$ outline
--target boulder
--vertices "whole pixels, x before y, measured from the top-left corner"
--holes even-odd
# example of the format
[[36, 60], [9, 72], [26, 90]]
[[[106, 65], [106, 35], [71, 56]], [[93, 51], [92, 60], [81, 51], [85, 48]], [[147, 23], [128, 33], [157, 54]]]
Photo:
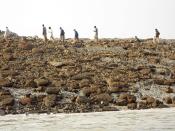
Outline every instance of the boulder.
[[127, 100], [129, 94], [125, 93], [122, 93], [120, 94], [118, 99], [123, 100]]
[[90, 86], [90, 81], [88, 79], [84, 79], [80, 81], [79, 86], [81, 88], [85, 87]]
[[86, 104], [90, 102], [90, 100], [85, 96], [78, 96], [76, 99], [76, 103], [81, 104]]
[[41, 54], [45, 52], [41, 49], [37, 48], [33, 48], [32, 51], [33, 54]]
[[3, 57], [5, 60], [10, 61], [14, 60], [14, 56], [11, 54], [4, 54]]
[[121, 100], [126, 100], [127, 103], [135, 103], [136, 101], [136, 97], [134, 95], [126, 94], [128, 93], [124, 93], [120, 94], [120, 95], [118, 99]]
[[43, 101], [45, 106], [48, 107], [54, 107], [56, 104], [57, 96], [53, 94], [51, 95], [47, 95], [44, 99]]
[[172, 103], [175, 104], [175, 96], [173, 97], [172, 98]]
[[49, 94], [59, 94], [60, 90], [58, 87], [49, 87], [46, 89], [46, 93]]
[[135, 103], [136, 101], [136, 97], [133, 95], [128, 95], [127, 98], [128, 103]]
[[25, 87], [29, 87], [36, 88], [37, 86], [36, 82], [33, 81], [35, 80], [26, 80]]
[[138, 109], [147, 109], [148, 108], [146, 100], [142, 100], [138, 102]]
[[111, 102], [112, 101], [112, 97], [108, 94], [107, 93], [103, 93], [103, 94], [96, 95], [93, 97], [93, 101], [100, 103], [102, 102], [107, 103]]
[[39, 79], [35, 79], [34, 82], [36, 82], [37, 86], [47, 86], [49, 84], [49, 80], [45, 79], [41, 79], [43, 78]]
[[148, 104], [153, 104], [155, 102], [155, 98], [151, 97], [147, 97], [146, 100], [147, 104], [150, 105]]
[[172, 104], [173, 102], [171, 98], [172, 97], [166, 97], [162, 100], [164, 100], [166, 104]]
[[23, 42], [19, 43], [18, 47], [24, 50], [32, 50], [33, 46], [32, 44], [26, 42]]
[[0, 100], [0, 107], [13, 106], [14, 102], [14, 98], [10, 96], [6, 96], [5, 98]]
[[121, 106], [127, 106], [128, 103], [126, 99], [117, 99], [116, 101], [116, 105]]
[[165, 92], [168, 93], [173, 93], [174, 92], [172, 88], [170, 87], [169, 87], [165, 89]]
[[2, 79], [4, 78], [1, 79], [0, 77], [0, 87], [11, 87], [13, 85], [12, 82], [11, 82], [7, 79]]
[[9, 90], [6, 90], [0, 89], [0, 96], [8, 95], [12, 95], [11, 94]]
[[133, 110], [137, 108], [137, 103], [130, 103], [128, 104], [127, 105], [128, 109], [129, 109]]
[[84, 87], [81, 91], [87, 96], [88, 96], [92, 93], [93, 93], [97, 92], [97, 88], [94, 86], [90, 86], [92, 87]]
[[3, 49], [3, 52], [6, 53], [12, 53], [14, 51], [10, 48], [5, 48], [7, 49]]
[[19, 98], [19, 103], [25, 106], [26, 105], [30, 105], [32, 101], [30, 97], [25, 97], [27, 96], [24, 97], [20, 99]]

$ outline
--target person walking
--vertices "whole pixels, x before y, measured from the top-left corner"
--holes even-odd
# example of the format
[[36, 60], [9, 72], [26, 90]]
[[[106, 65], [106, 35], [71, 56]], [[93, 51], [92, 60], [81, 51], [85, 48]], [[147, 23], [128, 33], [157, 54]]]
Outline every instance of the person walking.
[[49, 32], [50, 40], [54, 41], [53, 32], [53, 31], [51, 27], [49, 27], [48, 34]]
[[10, 31], [8, 27], [7, 26], [4, 34], [4, 38], [7, 42], [8, 40], [8, 39], [10, 36]]
[[44, 27], [44, 23], [42, 26], [43, 27], [43, 31], [44, 41], [47, 42], [47, 30], [45, 26]]
[[63, 29], [62, 28], [61, 26], [60, 29], [60, 39], [63, 43], [65, 39], [65, 33]]
[[159, 39], [160, 33], [157, 28], [156, 30], [155, 28], [155, 36], [153, 42], [155, 43], [159, 43], [160, 41], [160, 37]]
[[98, 41], [98, 29], [95, 25], [94, 27], [94, 30], [95, 34], [94, 39], [97, 43]]
[[77, 31], [76, 30], [75, 28], [74, 31], [73, 29], [75, 36], [74, 34], [74, 38], [75, 42], [78, 42], [79, 40], [79, 35]]

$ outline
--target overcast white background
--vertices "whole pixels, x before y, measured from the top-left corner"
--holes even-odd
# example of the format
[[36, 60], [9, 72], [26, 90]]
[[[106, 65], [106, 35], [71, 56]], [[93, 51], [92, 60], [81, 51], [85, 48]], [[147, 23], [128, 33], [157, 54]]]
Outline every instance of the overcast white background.
[[99, 33], [100, 37], [114, 38], [125, 38], [132, 37], [136, 35], [142, 38], [152, 37], [154, 34], [154, 29], [157, 28], [160, 30], [161, 36], [163, 38], [175, 38], [175, 0], [0, 0], [0, 29], [5, 31], [5, 27], [8, 26], [10, 30], [14, 31], [20, 35], [37, 35], [41, 36], [42, 32], [42, 24], [46, 24], [46, 27], [51, 26], [54, 32], [54, 36], [59, 37], [59, 27], [62, 26], [66, 33], [67, 37], [73, 37], [73, 29], [75, 28], [79, 31], [80, 37], [93, 37], [93, 26], [96, 25], [99, 29]]

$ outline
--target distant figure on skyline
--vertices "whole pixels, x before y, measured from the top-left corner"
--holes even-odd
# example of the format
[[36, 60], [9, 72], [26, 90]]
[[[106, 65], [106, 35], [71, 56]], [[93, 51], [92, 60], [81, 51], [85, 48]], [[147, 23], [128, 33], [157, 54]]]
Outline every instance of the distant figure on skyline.
[[98, 41], [98, 29], [95, 25], [94, 27], [94, 30], [95, 34], [94, 39], [97, 43]]
[[65, 33], [63, 29], [62, 28], [61, 26], [60, 29], [60, 39], [63, 43], [65, 39]]
[[136, 36], [135, 37], [136, 42], [139, 42], [140, 44], [141, 40]]
[[10, 31], [8, 27], [7, 26], [4, 34], [4, 39], [7, 41], [10, 36]]
[[45, 24], [42, 25], [43, 29], [43, 34], [45, 42], [47, 42], [47, 30], [45, 26], [43, 25]]
[[49, 27], [48, 34], [49, 32], [50, 40], [54, 40], [53, 33], [53, 31], [51, 27]]
[[159, 39], [160, 33], [157, 28], [156, 30], [155, 28], [155, 34], [154, 41], [152, 42], [157, 43], [161, 42], [160, 41], [160, 37]]
[[74, 30], [73, 30], [75, 34], [74, 37], [75, 42], [78, 42], [79, 40], [79, 35], [77, 31], [76, 30], [75, 28]]

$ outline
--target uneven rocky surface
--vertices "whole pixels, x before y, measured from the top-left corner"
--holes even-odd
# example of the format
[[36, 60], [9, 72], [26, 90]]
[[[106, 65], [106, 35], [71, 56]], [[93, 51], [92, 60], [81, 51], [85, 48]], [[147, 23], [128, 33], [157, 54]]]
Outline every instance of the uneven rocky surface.
[[175, 40], [163, 40], [158, 44], [154, 44], [151, 39], [146, 39], [139, 42], [134, 39], [103, 39], [96, 43], [88, 39], [84, 39], [77, 43], [68, 38], [64, 44], [57, 40], [53, 42], [50, 41], [46, 43], [41, 39], [33, 37], [27, 37], [23, 39], [19, 37], [15, 37], [6, 41], [0, 37], [0, 110], [1, 114], [37, 113], [63, 113], [106, 111], [114, 111], [128, 109], [138, 109], [159, 108], [175, 106]]

